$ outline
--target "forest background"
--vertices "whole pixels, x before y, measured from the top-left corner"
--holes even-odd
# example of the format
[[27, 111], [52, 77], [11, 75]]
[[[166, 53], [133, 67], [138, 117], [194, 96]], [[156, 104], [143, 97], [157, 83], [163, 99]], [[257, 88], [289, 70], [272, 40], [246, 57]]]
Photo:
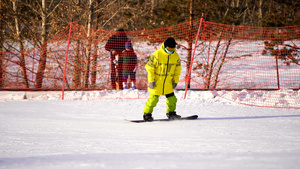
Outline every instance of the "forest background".
[[[229, 26], [235, 25], [261, 27], [279, 27], [296, 25], [300, 25], [300, 2], [297, 0], [0, 0], [0, 88], [9, 87], [19, 88], [21, 87], [27, 89], [32, 87], [34, 82], [34, 88], [41, 89], [46, 76], [46, 64], [48, 56], [55, 53], [51, 49], [47, 49], [47, 42], [69, 25], [71, 21], [84, 26], [87, 28], [85, 38], [90, 38], [86, 46], [86, 55], [81, 63], [76, 56], [74, 62], [73, 88], [87, 87], [95, 87], [97, 72], [97, 56], [93, 58], [93, 63], [91, 67], [92, 41], [97, 41], [97, 38], [91, 39], [90, 30], [94, 29], [112, 31], [122, 28], [127, 31], [148, 30], [166, 27], [183, 23], [191, 23], [197, 19], [201, 18], [203, 13], [206, 21], [225, 24]], [[290, 59], [299, 66], [299, 47], [288, 45], [289, 49], [274, 49], [275, 45], [280, 45], [283, 40], [279, 39], [279, 42], [271, 42], [265, 43], [266, 49], [271, 51], [271, 54], [280, 59]], [[190, 64], [193, 38], [192, 32], [188, 38], [186, 62], [186, 78], [188, 75]], [[39, 48], [39, 54], [29, 54], [31, 58], [38, 62], [38, 66], [36, 67], [26, 65], [26, 51], [35, 47]], [[213, 70], [213, 61], [208, 71], [206, 88], [210, 88], [211, 77]], [[57, 81], [61, 79], [61, 75], [53, 77], [51, 72], [51, 77], [54, 81], [55, 87], [59, 86]], [[214, 81], [218, 83], [218, 77], [219, 71], [223, 65], [224, 59], [222, 59], [221, 65], [217, 70]], [[31, 73], [31, 82], [28, 78], [28, 72]], [[232, 38], [229, 39], [227, 46], [229, 46]], [[15, 70], [20, 68], [21, 73]], [[296, 30], [293, 34], [297, 34]]]
[[[39, 46], [53, 37], [69, 24], [71, 20], [79, 24], [92, 28], [106, 30], [115, 30], [123, 27], [127, 31], [143, 30], [152, 29], [170, 26], [200, 18], [203, 12], [205, 15], [205, 20], [212, 22], [234, 25], [265, 27], [276, 27], [296, 25], [300, 25], [300, 2], [297, 0], [0, 0], [0, 51], [13, 52], [27, 50], [33, 47]], [[26, 44], [21, 42], [26, 41]]]

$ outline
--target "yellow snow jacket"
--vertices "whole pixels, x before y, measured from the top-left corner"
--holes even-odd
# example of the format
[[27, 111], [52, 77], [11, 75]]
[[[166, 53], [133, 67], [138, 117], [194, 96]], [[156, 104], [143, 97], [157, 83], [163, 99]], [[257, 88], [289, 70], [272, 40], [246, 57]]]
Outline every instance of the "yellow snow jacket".
[[181, 65], [179, 56], [177, 52], [175, 50], [173, 54], [167, 54], [169, 53], [165, 52], [165, 47], [163, 42], [161, 46], [161, 47], [151, 55], [149, 60], [145, 67], [148, 73], [148, 83], [155, 82], [157, 86], [153, 89], [148, 88], [149, 93], [155, 95], [166, 95], [171, 93], [174, 92], [173, 85], [173, 83], [178, 83], [179, 81], [179, 77], [181, 73]]

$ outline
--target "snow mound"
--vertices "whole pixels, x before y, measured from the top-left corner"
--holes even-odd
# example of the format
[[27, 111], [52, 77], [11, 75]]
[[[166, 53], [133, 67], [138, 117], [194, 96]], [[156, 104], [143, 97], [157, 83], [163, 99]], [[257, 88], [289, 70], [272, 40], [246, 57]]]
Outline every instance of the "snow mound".
[[[185, 95], [185, 91], [174, 91], [178, 99], [184, 99], [186, 94], [186, 99], [190, 99], [205, 102], [217, 102], [228, 103], [228, 102], [264, 107], [296, 108], [300, 108], [300, 95], [299, 91], [285, 89], [270, 91], [254, 90], [228, 91], [196, 91], [188, 90]], [[135, 90], [129, 89], [127, 90], [119, 90], [121, 91], [113, 90], [89, 91], [66, 91], [64, 94], [64, 100], [105, 100], [128, 99], [147, 99], [149, 94], [146, 90]], [[62, 91], [45, 91], [41, 92], [31, 91], [0, 91], [0, 101], [11, 101], [34, 100], [62, 100]]]

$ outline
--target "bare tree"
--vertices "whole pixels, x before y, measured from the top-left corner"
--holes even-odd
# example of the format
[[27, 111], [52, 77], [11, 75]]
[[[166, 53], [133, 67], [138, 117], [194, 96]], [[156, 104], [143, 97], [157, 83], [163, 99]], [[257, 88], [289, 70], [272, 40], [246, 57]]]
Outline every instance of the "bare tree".
[[221, 62], [215, 74], [215, 78], [214, 82], [212, 86], [212, 89], [216, 89], [217, 85], [218, 81], [219, 82], [218, 78], [221, 71], [223, 65], [225, 61], [228, 51], [229, 48], [231, 44], [232, 39], [233, 39], [234, 32], [234, 28], [233, 26], [231, 37], [229, 38], [227, 43], [226, 44], [226, 48], [223, 55], [221, 57]]
[[51, 0], [50, 4], [51, 5], [47, 6], [46, 0], [42, 0], [41, 2], [36, 0], [37, 6], [38, 7], [35, 7], [27, 0], [25, 5], [32, 9], [35, 12], [42, 18], [42, 32], [41, 34], [42, 38], [41, 43], [42, 43], [40, 56], [38, 68], [35, 81], [35, 87], [37, 88], [41, 88], [44, 76], [44, 72], [46, 67], [47, 53], [47, 46], [46, 42], [47, 40], [48, 22], [48, 18], [54, 11], [59, 5], [62, 0]]
[[[98, 41], [99, 37], [97, 36], [93, 38], [94, 49], [92, 62], [91, 79], [91, 87], [94, 88], [96, 87], [97, 69], [97, 63], [98, 57], [97, 53], [98, 45]], [[100, 15], [97, 13], [96, 12], [95, 21], [95, 29], [98, 29], [99, 28], [98, 25]], [[99, 4], [99, 2], [97, 2], [97, 7]]]
[[[86, 53], [84, 61], [85, 65], [84, 63], [83, 87], [88, 88], [89, 84], [89, 79], [91, 62], [92, 44], [93, 39], [92, 33], [94, 32], [91, 32], [94, 24], [98, 26], [98, 16], [95, 18], [97, 18], [95, 22], [94, 17], [94, 16], [96, 13], [105, 9], [104, 6], [102, 6], [106, 0], [102, 1], [89, 0], [88, 7], [88, 19], [87, 26], [88, 24], [87, 37], [87, 42]], [[96, 52], [97, 48], [97, 45], [93, 45], [95, 46], [94, 50], [93, 61], [92, 74], [92, 78], [91, 82], [93, 87], [95, 86], [96, 76], [97, 58]], [[108, 3], [111, 4], [112, 2]]]
[[23, 88], [29, 88], [28, 80], [26, 70], [26, 65], [24, 51], [24, 47], [22, 38], [21, 33], [19, 22], [18, 15], [18, 9], [17, 11], [18, 5], [18, 0], [11, 0], [13, 5], [14, 16], [15, 20], [15, 27], [16, 31], [17, 39], [19, 45], [20, 51], [19, 62], [21, 69], [23, 85]]
[[91, 30], [93, 22], [92, 22], [94, 11], [93, 0], [89, 0], [88, 9], [89, 9], [88, 20], [87, 40], [88, 40], [86, 51], [85, 61], [84, 70], [84, 79], [83, 84], [85, 88], [88, 88], [89, 80], [90, 67], [91, 51], [91, 43], [92, 39], [91, 34]]
[[222, 32], [218, 34], [219, 38], [217, 45], [216, 46], [216, 47], [213, 57], [209, 65], [208, 71], [208, 75], [206, 77], [206, 81], [207, 79], [206, 83], [205, 88], [208, 89], [210, 88], [212, 76], [213, 76], [213, 72], [215, 65], [214, 65], [217, 59], [217, 57], [218, 51], [220, 47], [223, 34], [223, 32]]
[[[188, 49], [187, 47], [188, 53], [186, 59], [187, 59], [186, 66], [186, 77], [190, 76], [189, 75], [189, 72], [191, 64], [192, 48], [192, 44], [193, 36], [192, 31], [194, 26], [192, 21], [194, 20], [194, 16], [193, 5], [194, 0], [190, 0], [189, 9], [190, 15], [189, 19], [190, 18], [189, 32], [188, 35]], [[187, 79], [186, 85], [189, 85], [186, 87], [190, 88], [190, 79]]]

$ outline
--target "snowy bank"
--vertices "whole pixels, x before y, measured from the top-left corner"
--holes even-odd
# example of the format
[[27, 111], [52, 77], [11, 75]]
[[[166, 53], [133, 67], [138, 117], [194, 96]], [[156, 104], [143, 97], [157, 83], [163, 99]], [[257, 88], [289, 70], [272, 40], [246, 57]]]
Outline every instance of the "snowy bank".
[[[190, 99], [205, 100], [209, 102], [215, 99], [223, 100], [221, 102], [229, 102], [238, 103], [246, 105], [265, 107], [295, 108], [300, 108], [300, 92], [298, 91], [286, 89], [279, 90], [273, 91], [251, 90], [231, 91], [188, 91], [185, 99]], [[118, 91], [114, 90], [88, 91], [66, 91], [64, 94], [64, 100], [99, 100], [132, 99], [146, 99], [148, 96], [148, 92], [143, 90], [122, 90]], [[62, 91], [47, 91], [43, 92], [31, 91], [0, 91], [0, 101], [5, 101], [40, 100], [62, 100]], [[181, 99], [184, 98], [185, 91], [175, 91], [177, 97]]]

